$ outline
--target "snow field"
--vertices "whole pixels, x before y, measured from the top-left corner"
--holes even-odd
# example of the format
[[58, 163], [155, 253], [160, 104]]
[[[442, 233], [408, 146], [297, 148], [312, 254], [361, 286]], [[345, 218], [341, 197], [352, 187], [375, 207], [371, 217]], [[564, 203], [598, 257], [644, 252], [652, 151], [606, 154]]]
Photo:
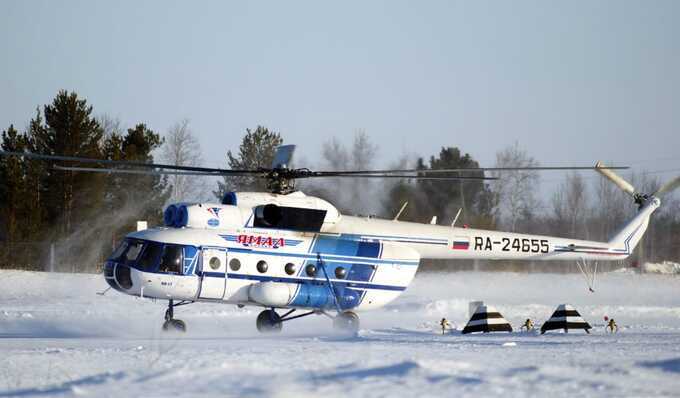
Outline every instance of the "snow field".
[[[556, 396], [679, 396], [680, 388], [680, 278], [666, 275], [603, 274], [596, 279], [595, 293], [588, 292], [581, 275], [490, 273], [419, 274], [411, 287], [397, 301], [378, 311], [361, 313], [362, 328], [357, 337], [334, 336], [329, 318], [314, 316], [284, 324], [283, 334], [272, 336], [258, 335], [253, 324], [259, 309], [200, 303], [176, 309], [176, 317], [187, 321], [189, 332], [184, 335], [160, 333], [166, 303], [139, 299], [111, 291], [102, 297], [95, 293], [106, 288], [103, 276], [0, 271], [0, 397], [81, 396], [207, 397], [406, 396]], [[462, 335], [456, 332], [441, 336], [437, 324], [442, 315], [461, 329], [467, 320], [468, 301], [482, 300], [498, 309], [516, 330], [528, 316], [540, 326], [560, 303], [571, 303], [594, 328], [591, 336], [581, 333]], [[615, 318], [623, 331], [613, 336], [604, 333], [603, 315]]]

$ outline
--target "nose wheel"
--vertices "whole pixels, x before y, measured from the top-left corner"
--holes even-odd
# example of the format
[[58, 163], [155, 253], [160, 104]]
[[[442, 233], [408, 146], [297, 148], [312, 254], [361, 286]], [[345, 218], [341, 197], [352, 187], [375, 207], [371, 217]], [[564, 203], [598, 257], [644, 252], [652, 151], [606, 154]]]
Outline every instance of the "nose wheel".
[[165, 322], [163, 323], [162, 330], [168, 332], [174, 331], [177, 332], [186, 332], [186, 325], [184, 321], [178, 319], [174, 319], [174, 307], [191, 303], [189, 302], [182, 302], [175, 304], [171, 298], [168, 304], [168, 308], [165, 313]]

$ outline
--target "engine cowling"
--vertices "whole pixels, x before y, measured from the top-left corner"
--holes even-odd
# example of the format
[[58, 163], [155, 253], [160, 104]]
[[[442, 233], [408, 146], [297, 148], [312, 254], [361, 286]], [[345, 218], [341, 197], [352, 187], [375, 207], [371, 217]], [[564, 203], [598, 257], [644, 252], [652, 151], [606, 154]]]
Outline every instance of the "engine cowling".
[[213, 229], [235, 228], [243, 226], [249, 215], [248, 212], [235, 206], [217, 204], [205, 203], [190, 204], [186, 203], [170, 204], [164, 212], [164, 221], [166, 226], [179, 228], [184, 227], [194, 228]]
[[341, 216], [338, 210], [330, 203], [322, 199], [315, 197], [306, 195], [302, 192], [297, 191], [286, 195], [258, 192], [230, 192], [225, 195], [222, 201], [223, 205], [232, 205], [244, 208], [249, 208], [257, 213], [259, 211], [263, 219], [273, 219], [270, 217], [276, 217], [277, 208], [295, 208], [326, 211], [323, 224], [329, 226], [335, 224], [340, 220]]

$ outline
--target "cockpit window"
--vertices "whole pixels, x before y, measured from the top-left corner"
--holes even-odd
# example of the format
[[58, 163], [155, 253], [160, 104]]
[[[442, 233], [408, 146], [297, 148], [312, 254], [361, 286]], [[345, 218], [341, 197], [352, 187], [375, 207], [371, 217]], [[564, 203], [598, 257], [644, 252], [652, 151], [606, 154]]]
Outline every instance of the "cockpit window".
[[198, 248], [191, 246], [172, 244], [167, 244], [149, 241], [133, 238], [126, 238], [114, 252], [108, 260], [147, 272], [154, 272], [177, 274], [181, 275], [188, 274], [192, 274], [195, 267], [196, 259]]
[[128, 265], [132, 265], [135, 261], [139, 255], [143, 247], [143, 242], [139, 241], [129, 241], [127, 250], [123, 256], [123, 261]]
[[147, 242], [146, 247], [140, 258], [138, 262], [138, 267], [142, 270], [148, 272], [154, 272], [159, 260], [161, 254], [162, 248], [162, 244], [154, 242]]
[[123, 240], [110, 257], [111, 260], [115, 260], [119, 259], [128, 247], [128, 240]]
[[181, 246], [171, 245], [165, 245], [163, 248], [160, 265], [159, 268], [159, 272], [180, 274], [182, 269], [182, 250]]
[[125, 239], [117, 248], [111, 256], [110, 255], [110, 260], [117, 261], [121, 262], [127, 265], [133, 265], [133, 264], [139, 255], [144, 245], [144, 241], [133, 240], [129, 239]]

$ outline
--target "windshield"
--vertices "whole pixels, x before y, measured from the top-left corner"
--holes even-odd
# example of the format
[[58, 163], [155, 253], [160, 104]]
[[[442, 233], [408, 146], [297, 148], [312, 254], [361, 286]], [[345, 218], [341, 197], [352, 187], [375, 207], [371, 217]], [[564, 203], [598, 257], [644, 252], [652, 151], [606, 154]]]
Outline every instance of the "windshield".
[[125, 239], [114, 252], [109, 259], [115, 261], [128, 265], [132, 265], [135, 261], [139, 255], [144, 245], [142, 241], [135, 240]]
[[121, 258], [126, 265], [132, 265], [137, 259], [143, 247], [143, 242], [139, 241], [132, 241], [128, 243], [128, 247], [124, 254]]
[[156, 267], [159, 261], [160, 255], [161, 254], [163, 245], [159, 243], [153, 242], [147, 242], [146, 247], [138, 262], [137, 263], [137, 267], [142, 270], [148, 272], [152, 272], [156, 271]]
[[124, 240], [111, 256], [108, 260], [123, 264], [147, 272], [155, 272], [186, 275], [194, 274], [199, 251], [197, 247], [185, 245], [167, 244], [162, 243], [128, 238]]
[[109, 259], [112, 260], [116, 260], [120, 258], [127, 248], [128, 246], [128, 240], [124, 240], [114, 251], [110, 257]]
[[181, 246], [173, 245], [165, 245], [162, 253], [161, 260], [159, 268], [159, 272], [171, 273], [175, 273], [179, 274], [182, 270], [182, 250]]

